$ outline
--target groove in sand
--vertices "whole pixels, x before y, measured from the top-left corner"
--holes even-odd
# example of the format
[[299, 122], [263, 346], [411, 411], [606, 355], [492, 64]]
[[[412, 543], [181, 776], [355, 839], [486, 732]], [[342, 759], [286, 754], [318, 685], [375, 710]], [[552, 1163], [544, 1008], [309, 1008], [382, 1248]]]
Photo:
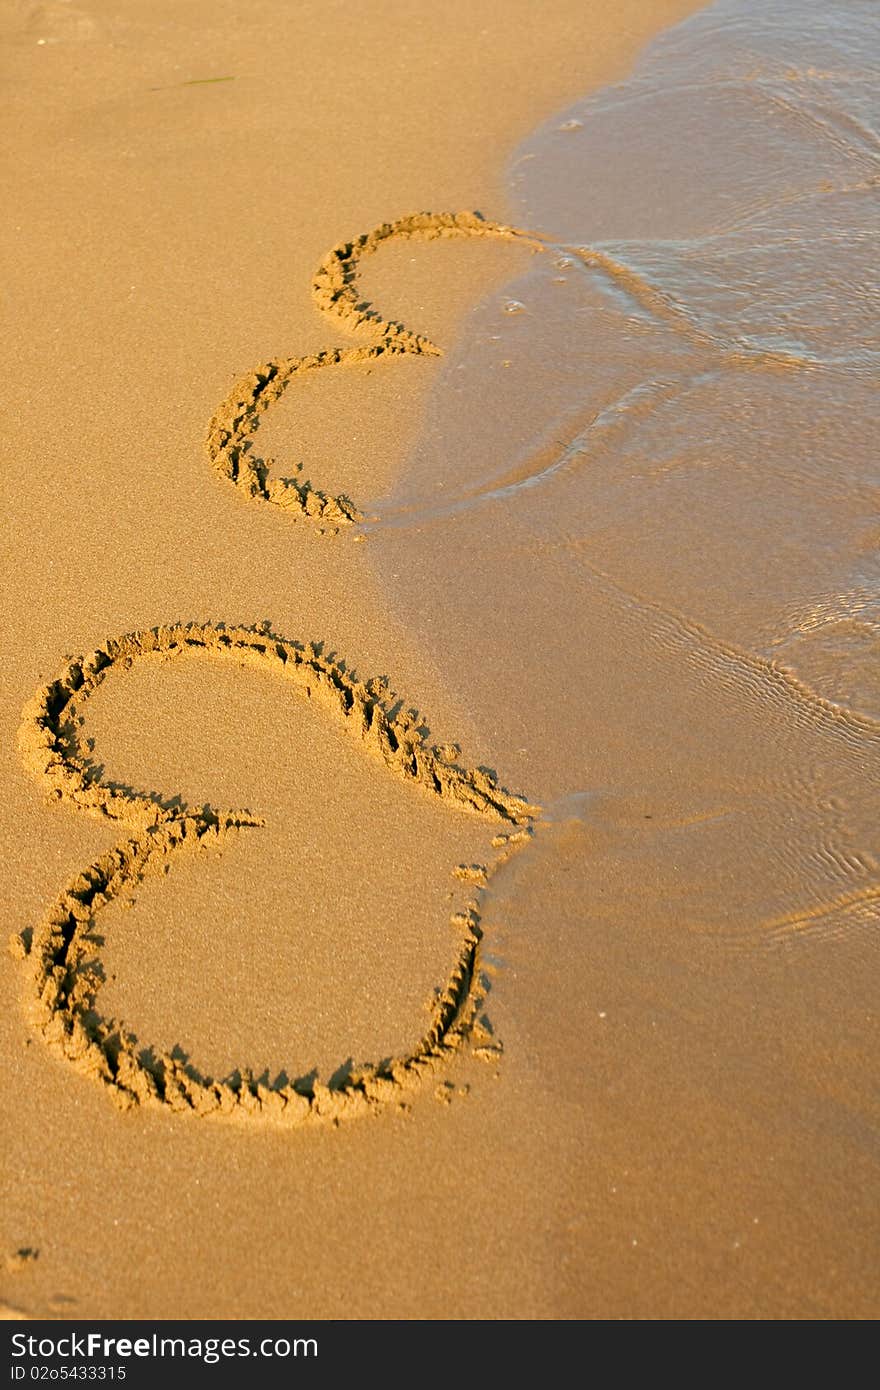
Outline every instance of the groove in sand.
[[475, 887], [468, 909], [450, 919], [461, 936], [453, 967], [435, 996], [429, 1029], [404, 1056], [358, 1068], [333, 1088], [311, 1079], [272, 1085], [242, 1069], [221, 1081], [202, 1076], [177, 1051], [157, 1053], [142, 1044], [120, 1021], [102, 1016], [95, 1005], [102, 977], [94, 925], [98, 912], [148, 874], [163, 873], [176, 852], [210, 844], [242, 828], [260, 826], [261, 820], [246, 810], [194, 808], [104, 783], [89, 765], [70, 730], [72, 717], [112, 670], [150, 655], [196, 653], [269, 667], [322, 706], [394, 774], [459, 807], [509, 827], [493, 839], [498, 866], [528, 839], [536, 808], [502, 788], [488, 771], [458, 766], [454, 745], [431, 746], [412, 715], [392, 701], [383, 681], [362, 681], [315, 645], [305, 646], [277, 637], [266, 627], [257, 630], [209, 624], [177, 624], [110, 639], [87, 656], [71, 661], [54, 681], [39, 691], [26, 709], [19, 737], [26, 762], [55, 798], [83, 811], [127, 824], [133, 833], [72, 879], [35, 930], [12, 937], [12, 951], [29, 962], [35, 1026], [51, 1050], [103, 1085], [124, 1109], [149, 1101], [190, 1113], [293, 1124], [331, 1121], [402, 1102], [407, 1094], [437, 1073], [468, 1038], [484, 1045], [489, 1035], [478, 1019], [483, 994], [479, 966], [481, 888], [490, 870], [481, 866], [459, 866]]

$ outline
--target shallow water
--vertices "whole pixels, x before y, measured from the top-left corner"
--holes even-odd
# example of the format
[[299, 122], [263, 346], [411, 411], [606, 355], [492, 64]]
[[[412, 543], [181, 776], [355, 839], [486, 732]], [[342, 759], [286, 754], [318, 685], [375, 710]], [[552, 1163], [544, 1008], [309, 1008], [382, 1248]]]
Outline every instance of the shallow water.
[[[512, 221], [549, 239], [526, 273], [483, 301], [440, 372], [417, 449], [370, 537], [393, 610], [435, 656], [504, 776], [547, 808], [532, 850], [498, 880], [488, 921], [494, 1004], [518, 1098], [505, 1122], [510, 1133], [548, 1132], [563, 1107], [568, 1139], [560, 1152], [528, 1151], [563, 1222], [558, 1236], [575, 1287], [586, 1288], [593, 1264], [607, 1279], [589, 1307], [686, 1314], [860, 1316], [871, 1304], [876, 1223], [864, 1196], [878, 1180], [875, 975], [880, 909], [877, 796], [880, 755], [880, 592], [878, 577], [876, 185], [880, 151], [871, 94], [880, 60], [880, 15], [864, 3], [722, 0], [654, 42], [631, 77], [559, 114], [520, 149], [511, 168]], [[625, 1220], [610, 1215], [610, 1194], [627, 1191]]]
[[[867, 5], [723, 0], [654, 41], [631, 77], [558, 115], [517, 153], [511, 172], [515, 219], [555, 244], [525, 274], [482, 303], [443, 368], [404, 477], [380, 516], [378, 557], [394, 606], [442, 652], [496, 739], [507, 728], [513, 769], [551, 798], [599, 784], [660, 785], [730, 802], [725, 766], [743, 796], [770, 776], [783, 822], [828, 821], [822, 802], [843, 797], [846, 847], [835, 854], [837, 891], [875, 893], [877, 859], [868, 798], [880, 732], [880, 652], [876, 449], [878, 356], [875, 193], [880, 151], [870, 90], [880, 62], [880, 17]], [[809, 891], [800, 831], [789, 846], [796, 892]], [[766, 836], [745, 834], [740, 865], [766, 857]], [[756, 896], [778, 897], [778, 875]], [[582, 758], [583, 738], [606, 746]]]
[[877, 184], [880, 155], [871, 91], [877, 76], [880, 19], [870, 6], [853, 2], [818, 7], [795, 0], [759, 5], [727, 0], [657, 39], [631, 78], [560, 114], [521, 149], [511, 171], [515, 221], [594, 255], [591, 265], [564, 251], [537, 258], [533, 271], [482, 306], [444, 373], [403, 488], [405, 502], [431, 513], [501, 496], [540, 540], [581, 544], [613, 579], [790, 669], [818, 693], [851, 709], [880, 717], [877, 560], [876, 392], [878, 367]]

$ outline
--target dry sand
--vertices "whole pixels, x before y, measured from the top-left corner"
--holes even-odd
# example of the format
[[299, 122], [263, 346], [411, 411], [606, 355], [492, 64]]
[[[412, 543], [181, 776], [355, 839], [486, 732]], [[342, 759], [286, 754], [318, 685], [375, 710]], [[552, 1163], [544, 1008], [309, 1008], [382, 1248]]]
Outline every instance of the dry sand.
[[[560, 455], [555, 435], [518, 459], [522, 403], [559, 405], [567, 383], [592, 379], [610, 401], [626, 393], [641, 351], [703, 384], [705, 341], [668, 344], [635, 327], [613, 355], [610, 328], [569, 266], [597, 267], [557, 208], [566, 257], [510, 227], [528, 214], [504, 184], [504, 160], [543, 121], [590, 89], [624, 77], [644, 42], [696, 5], [627, 4], [469, 5], [251, 5], [7, 5], [1, 34], [10, 101], [8, 359], [2, 829], [5, 921], [14, 949], [3, 961], [5, 1304], [45, 1317], [853, 1317], [876, 1314], [876, 1129], [870, 784], [878, 726], [865, 701], [829, 686], [829, 669], [778, 668], [763, 652], [758, 616], [807, 601], [810, 575], [741, 584], [743, 552], [716, 550], [715, 579], [625, 504], [599, 527], [565, 468], [534, 503], [532, 481]], [[541, 278], [578, 281], [537, 333], [518, 297], [545, 293]], [[713, 419], [737, 387], [711, 378]], [[783, 388], [762, 410], [799, 410]], [[495, 367], [474, 355], [491, 338]], [[571, 321], [590, 328], [575, 350]]]

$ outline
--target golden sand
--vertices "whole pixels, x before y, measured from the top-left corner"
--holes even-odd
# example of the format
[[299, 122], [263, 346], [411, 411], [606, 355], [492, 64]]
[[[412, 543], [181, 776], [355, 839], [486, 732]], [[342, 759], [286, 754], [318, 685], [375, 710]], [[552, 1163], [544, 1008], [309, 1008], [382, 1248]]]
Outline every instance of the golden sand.
[[[632, 547], [626, 519], [592, 537], [555, 436], [516, 457], [517, 402], [551, 401], [566, 362], [515, 356], [529, 313], [510, 288], [514, 276], [603, 276], [628, 304], [630, 340], [581, 379], [625, 372], [645, 339], [640, 310], [676, 338], [656, 364], [658, 399], [706, 352], [750, 375], [749, 350], [717, 342], [620, 252], [517, 226], [504, 191], [504, 161], [529, 131], [587, 91], [622, 78], [650, 36], [699, 7], [687, 1], [466, 5], [133, 4], [12, 6], [0, 33], [17, 138], [6, 164], [12, 323], [3, 370], [15, 405], [7, 417], [2, 839], [4, 1128], [0, 1315], [7, 1317], [860, 1317], [876, 1312], [875, 1116], [869, 1092], [875, 1018], [865, 923], [877, 907], [865, 837], [874, 717], [804, 670], [764, 654], [738, 622], [678, 601], [680, 570], [715, 599], [696, 562], [653, 564], [657, 527]], [[489, 294], [506, 394], [468, 396], [467, 344], [485, 331], [470, 311]], [[588, 404], [598, 475], [616, 425]], [[787, 384], [791, 352], [775, 346], [761, 360]], [[761, 609], [758, 581], [732, 602], [741, 613]], [[549, 469], [561, 492], [543, 502], [532, 482]], [[525, 488], [529, 517], [503, 502]]]

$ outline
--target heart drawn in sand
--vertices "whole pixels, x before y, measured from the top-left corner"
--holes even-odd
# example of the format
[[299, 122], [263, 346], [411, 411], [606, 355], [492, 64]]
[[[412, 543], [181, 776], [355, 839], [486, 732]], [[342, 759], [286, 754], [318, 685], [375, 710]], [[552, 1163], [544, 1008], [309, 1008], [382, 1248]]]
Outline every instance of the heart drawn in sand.
[[[52, 1050], [104, 1086], [124, 1109], [152, 1101], [182, 1112], [294, 1124], [337, 1120], [383, 1105], [400, 1103], [404, 1095], [438, 1072], [467, 1038], [478, 1051], [498, 1051], [477, 1020], [483, 995], [479, 969], [480, 897], [490, 873], [528, 839], [537, 808], [503, 789], [487, 771], [458, 766], [455, 746], [432, 747], [412, 716], [391, 701], [382, 682], [359, 680], [315, 645], [303, 646], [260, 629], [201, 624], [177, 624], [111, 638], [91, 654], [69, 662], [56, 679], [36, 693], [24, 712], [20, 740], [26, 763], [59, 801], [130, 827], [129, 836], [71, 880], [38, 926], [13, 938], [12, 951], [29, 963], [35, 1027]], [[314, 1080], [269, 1084], [242, 1068], [223, 1081], [204, 1077], [177, 1052], [159, 1054], [134, 1036], [123, 1023], [100, 1014], [98, 996], [103, 973], [96, 955], [102, 940], [92, 929], [99, 912], [147, 875], [164, 872], [173, 856], [262, 823], [245, 811], [196, 809], [104, 783], [75, 741], [73, 717], [112, 670], [156, 653], [170, 657], [186, 652], [267, 666], [319, 703], [396, 776], [418, 784], [430, 793], [502, 825], [492, 841], [497, 860], [472, 874], [473, 897], [466, 910], [452, 917], [460, 942], [452, 969], [437, 990], [429, 1028], [404, 1055], [351, 1071], [333, 1088]], [[380, 315], [358, 298], [357, 272], [360, 259], [392, 238], [491, 237], [523, 241], [539, 250], [547, 247], [537, 237], [469, 214], [415, 214], [333, 248], [314, 277], [313, 292], [318, 305], [351, 332], [369, 335], [366, 344], [264, 363], [237, 384], [211, 421], [206, 445], [213, 467], [248, 497], [336, 526], [358, 520], [359, 512], [347, 498], [327, 494], [296, 480], [267, 480], [265, 467], [249, 456], [250, 438], [262, 415], [298, 373], [390, 355], [440, 353], [428, 339]]]
[[212, 467], [250, 499], [267, 503], [326, 526], [340, 527], [362, 519], [358, 507], [345, 495], [331, 495], [297, 479], [269, 479], [265, 464], [251, 455], [251, 438], [266, 410], [277, 401], [297, 376], [320, 369], [356, 365], [380, 358], [409, 355], [440, 356], [442, 351], [430, 339], [380, 315], [358, 295], [358, 273], [361, 260], [390, 241], [485, 237], [516, 242], [546, 252], [548, 244], [534, 235], [509, 226], [485, 220], [472, 213], [440, 214], [422, 213], [382, 225], [350, 242], [340, 243], [329, 252], [313, 278], [312, 289], [315, 305], [349, 332], [370, 339], [359, 346], [336, 347], [308, 356], [275, 359], [262, 363], [237, 382], [210, 422], [206, 445]]

